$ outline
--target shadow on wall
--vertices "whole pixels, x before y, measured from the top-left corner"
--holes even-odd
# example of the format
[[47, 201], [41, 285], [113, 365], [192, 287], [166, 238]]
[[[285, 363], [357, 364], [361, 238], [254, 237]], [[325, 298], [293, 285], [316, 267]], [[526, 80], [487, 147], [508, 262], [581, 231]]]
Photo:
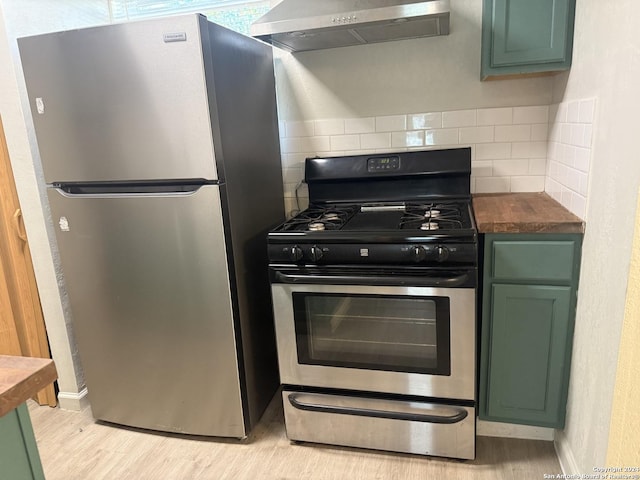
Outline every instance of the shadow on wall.
[[280, 118], [285, 121], [327, 118], [350, 118], [486, 107], [551, 104], [552, 78], [538, 78], [480, 82], [480, 61], [482, 2], [475, 0], [457, 0], [452, 4], [451, 19], [451, 31], [450, 35], [305, 52], [293, 54], [276, 49], [276, 73]]

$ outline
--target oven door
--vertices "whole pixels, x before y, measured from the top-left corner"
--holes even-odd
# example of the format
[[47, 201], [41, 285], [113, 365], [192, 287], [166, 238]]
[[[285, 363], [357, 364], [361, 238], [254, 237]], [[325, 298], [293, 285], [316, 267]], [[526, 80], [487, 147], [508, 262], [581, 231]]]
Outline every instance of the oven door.
[[399, 277], [324, 277], [310, 276], [305, 280], [303, 276], [276, 274], [272, 289], [281, 380], [283, 384], [379, 392], [475, 401], [476, 294], [475, 285], [470, 288], [396, 285]]

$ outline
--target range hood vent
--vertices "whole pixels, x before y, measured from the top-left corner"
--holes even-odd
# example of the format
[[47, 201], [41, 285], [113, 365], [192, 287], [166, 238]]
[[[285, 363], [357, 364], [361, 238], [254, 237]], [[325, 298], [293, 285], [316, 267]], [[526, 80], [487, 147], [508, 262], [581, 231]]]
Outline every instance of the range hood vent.
[[450, 0], [284, 0], [251, 25], [251, 35], [285, 50], [294, 52], [341, 47], [396, 40], [449, 34]]

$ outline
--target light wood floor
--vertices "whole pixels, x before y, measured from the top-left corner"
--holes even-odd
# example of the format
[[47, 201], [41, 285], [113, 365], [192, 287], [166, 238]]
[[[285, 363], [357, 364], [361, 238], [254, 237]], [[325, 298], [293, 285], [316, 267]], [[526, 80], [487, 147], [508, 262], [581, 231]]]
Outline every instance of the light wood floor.
[[158, 434], [94, 422], [89, 409], [79, 413], [39, 406], [30, 401], [29, 409], [45, 473], [47, 480], [166, 480], [246, 480], [363, 480], [498, 479], [542, 479], [545, 475], [562, 473], [551, 442], [478, 437], [476, 461], [468, 462], [455, 460], [306, 444], [292, 444], [286, 439], [282, 410], [277, 396], [247, 441], [193, 438], [168, 434]]

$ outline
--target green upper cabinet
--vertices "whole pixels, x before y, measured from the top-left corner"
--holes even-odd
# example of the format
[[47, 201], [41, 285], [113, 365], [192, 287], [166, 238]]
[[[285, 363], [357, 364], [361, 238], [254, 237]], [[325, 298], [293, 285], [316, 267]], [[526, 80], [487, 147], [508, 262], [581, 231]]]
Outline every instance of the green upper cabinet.
[[481, 336], [481, 353], [479, 415], [484, 420], [559, 428], [564, 426], [568, 390], [582, 234], [486, 234], [485, 242]]
[[533, 74], [566, 70], [570, 68], [572, 52], [575, 9], [575, 0], [484, 0], [483, 9], [481, 78], [486, 79], [510, 75]]

